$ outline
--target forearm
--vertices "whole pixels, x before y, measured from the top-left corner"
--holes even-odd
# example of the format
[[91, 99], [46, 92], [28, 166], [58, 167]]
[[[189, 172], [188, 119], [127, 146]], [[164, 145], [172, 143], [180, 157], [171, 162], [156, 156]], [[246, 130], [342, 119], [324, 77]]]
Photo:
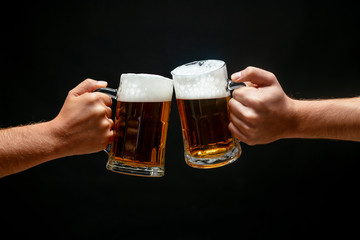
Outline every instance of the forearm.
[[293, 100], [293, 114], [296, 127], [289, 133], [291, 133], [289, 137], [294, 138], [321, 138], [345, 140], [360, 141], [360, 97], [355, 98], [320, 100]]
[[64, 104], [60, 112], [56, 118], [51, 121], [26, 126], [4, 129], [0, 129], [0, 177], [21, 171], [50, 160], [73, 155], [87, 154], [96, 152], [106, 148], [112, 140], [114, 136], [112, 128], [111, 111], [112, 99], [108, 95], [101, 93], [93, 93], [96, 89], [107, 86], [106, 82], [87, 79], [81, 83], [69, 92]]
[[42, 123], [5, 129], [0, 130], [0, 177], [1, 177], [24, 170], [52, 159], [59, 158], [65, 156], [62, 152], [60, 139], [53, 130], [51, 122], [44, 122]]

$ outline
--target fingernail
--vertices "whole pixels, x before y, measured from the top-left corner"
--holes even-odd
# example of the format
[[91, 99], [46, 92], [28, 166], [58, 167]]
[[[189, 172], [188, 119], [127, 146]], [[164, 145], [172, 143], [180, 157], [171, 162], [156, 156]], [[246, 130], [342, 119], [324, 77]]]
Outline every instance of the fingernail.
[[98, 81], [98, 84], [101, 85], [107, 86], [108, 83], [105, 81]]
[[232, 77], [232, 80], [240, 79], [241, 77], [241, 71], [239, 72], [235, 72], [237, 73], [232, 74], [231, 79]]

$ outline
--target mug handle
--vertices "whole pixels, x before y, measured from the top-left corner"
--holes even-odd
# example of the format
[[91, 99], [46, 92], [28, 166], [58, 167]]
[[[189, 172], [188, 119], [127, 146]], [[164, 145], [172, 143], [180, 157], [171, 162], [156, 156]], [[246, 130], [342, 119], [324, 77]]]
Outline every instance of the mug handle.
[[[96, 92], [100, 92], [105, 94], [111, 97], [112, 99], [117, 100], [117, 89], [107, 88], [99, 88], [93, 91]], [[111, 149], [111, 144], [109, 144], [106, 149], [103, 150], [107, 153], [109, 153]]]
[[112, 99], [117, 100], [117, 89], [107, 88], [99, 88], [93, 91], [96, 92], [100, 92], [106, 94], [112, 98]]
[[228, 81], [227, 88], [228, 91], [232, 91], [240, 87], [244, 87], [246, 86], [245, 83], [242, 82], [236, 83], [229, 79]]

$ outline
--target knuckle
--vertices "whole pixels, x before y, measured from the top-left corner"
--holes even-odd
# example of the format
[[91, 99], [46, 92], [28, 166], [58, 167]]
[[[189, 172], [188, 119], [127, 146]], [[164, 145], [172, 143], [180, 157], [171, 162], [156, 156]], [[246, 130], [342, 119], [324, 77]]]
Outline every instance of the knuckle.
[[267, 77], [268, 81], [270, 81], [272, 83], [277, 82], [277, 79], [274, 73], [270, 72], [268, 72], [268, 76]]
[[110, 129], [111, 127], [111, 123], [108, 121], [104, 121], [104, 125], [105, 129]]
[[110, 118], [112, 114], [112, 109], [109, 107], [106, 108], [107, 114]]
[[88, 101], [93, 104], [94, 103], [95, 103], [99, 100], [99, 96], [97, 94], [93, 93], [88, 93], [90, 94], [86, 94], [87, 98]]
[[108, 121], [112, 130], [112, 127], [113, 129], [114, 123], [112, 119], [108, 119]]
[[102, 123], [103, 128], [108, 130], [112, 129], [113, 125], [113, 121], [110, 119], [104, 119]]
[[242, 95], [242, 91], [241, 88], [237, 88], [239, 89], [235, 89], [232, 94], [233, 94], [233, 98], [237, 99]]
[[278, 81], [274, 73], [270, 72], [267, 71], [266, 74], [268, 75], [265, 75], [267, 80], [270, 82], [268, 83], [274, 84], [275, 82], [279, 82]]
[[95, 93], [97, 96], [98, 97], [98, 101], [100, 101], [106, 105], [106, 106], [110, 106], [112, 105], [112, 101], [111, 97], [103, 93]]
[[92, 93], [90, 94], [91, 96], [91, 102], [95, 104], [96, 103], [102, 103], [103, 101], [103, 97], [102, 95], [104, 94], [98, 93]]
[[254, 72], [256, 68], [252, 66], [248, 66], [245, 70], [246, 70], [247, 74], [252, 75]]
[[74, 92], [73, 90], [70, 90], [67, 95], [66, 98], [67, 99], [72, 99], [73, 98]]
[[241, 87], [243, 88], [239, 88], [233, 91], [233, 98], [239, 102], [246, 104], [248, 97], [249, 99], [249, 93], [250, 95], [249, 89], [245, 87]]
[[99, 115], [100, 116], [102, 117], [107, 115], [107, 111], [104, 107], [100, 106], [98, 106], [96, 110], [96, 111]]
[[98, 104], [94, 104], [89, 107], [91, 108], [88, 108], [91, 115], [97, 119], [101, 119], [105, 117], [106, 115], [107, 117], [107, 112], [105, 108], [102, 106]]
[[113, 131], [107, 131], [103, 136], [101, 139], [101, 140], [100, 144], [102, 149], [103, 149], [107, 148], [109, 144], [113, 141], [114, 137]]
[[115, 135], [114, 137], [114, 132], [112, 129], [110, 132], [109, 130], [108, 137], [108, 143], [111, 143], [114, 139]]
[[276, 79], [276, 77], [274, 73], [270, 72], [268, 72], [269, 74], [269, 78], [274, 79]]
[[85, 84], [91, 84], [95, 81], [94, 80], [90, 78], [86, 78], [83, 82]]
[[104, 101], [105, 105], [110, 107], [111, 105], [112, 107], [112, 98], [109, 96], [104, 94], [103, 103]]
[[107, 102], [109, 102], [112, 106], [113, 100], [110, 96], [106, 95], [105, 95], [107, 99], [106, 98]]
[[256, 106], [263, 105], [264, 102], [263, 99], [257, 96], [254, 96], [250, 97], [248, 101], [249, 101], [254, 105]]
[[258, 118], [257, 114], [253, 113], [255, 112], [249, 111], [247, 111], [243, 113], [244, 117], [249, 121], [253, 122], [258, 120]]

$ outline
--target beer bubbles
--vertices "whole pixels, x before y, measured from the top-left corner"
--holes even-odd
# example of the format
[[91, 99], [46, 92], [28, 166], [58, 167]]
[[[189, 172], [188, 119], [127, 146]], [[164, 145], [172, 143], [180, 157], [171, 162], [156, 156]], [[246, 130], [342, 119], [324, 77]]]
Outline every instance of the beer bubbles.
[[117, 97], [118, 101], [133, 102], [158, 102], [171, 101], [172, 97], [172, 91], [173, 87], [172, 80], [158, 75], [148, 74], [138, 74], [128, 73], [121, 75], [120, 86], [118, 90]]
[[183, 65], [178, 67], [172, 71], [176, 96], [181, 99], [205, 99], [220, 98], [230, 96], [230, 92], [227, 89], [227, 82], [222, 79], [227, 79], [227, 72], [226, 67], [224, 62], [219, 60], [205, 60], [203, 61], [198, 61]]

